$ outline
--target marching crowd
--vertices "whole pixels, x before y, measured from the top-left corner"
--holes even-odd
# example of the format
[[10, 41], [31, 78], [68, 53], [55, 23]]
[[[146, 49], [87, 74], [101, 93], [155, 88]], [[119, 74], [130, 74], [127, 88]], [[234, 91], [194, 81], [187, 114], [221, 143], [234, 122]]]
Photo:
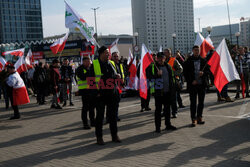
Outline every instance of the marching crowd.
[[[64, 58], [62, 63], [57, 59], [53, 60], [52, 64], [44, 64], [41, 62], [32, 69], [19, 75], [12, 64], [8, 64], [5, 69], [0, 74], [1, 86], [0, 98], [2, 93], [7, 110], [9, 107], [9, 99], [15, 115], [10, 119], [19, 119], [20, 115], [18, 105], [25, 104], [29, 102], [28, 96], [22, 91], [22, 103], [17, 103], [16, 96], [19, 96], [16, 89], [25, 85], [28, 90], [32, 89], [37, 99], [37, 103], [40, 105], [45, 105], [47, 96], [53, 95], [51, 102], [51, 108], [57, 109], [61, 109], [67, 105], [74, 106], [72, 86], [74, 82], [78, 84], [78, 90], [74, 95], [81, 96], [82, 102], [82, 120], [84, 129], [89, 129], [94, 126], [97, 139], [97, 144], [104, 145], [102, 129], [105, 116], [106, 121], [109, 125], [113, 142], [121, 142], [118, 133], [117, 122], [120, 121], [119, 114], [119, 103], [121, 99], [122, 92], [128, 83], [126, 78], [128, 78], [130, 65], [122, 58], [121, 60], [118, 52], [113, 52], [110, 60], [110, 54], [108, 48], [101, 46], [98, 51], [99, 57], [93, 61], [88, 57], [83, 57], [82, 62], [76, 69], [71, 67], [68, 59]], [[155, 133], [161, 133], [161, 118], [165, 117], [165, 130], [176, 130], [177, 128], [171, 124], [171, 118], [177, 118], [178, 108], [184, 108], [181, 97], [181, 92], [183, 88], [184, 82], [186, 82], [190, 98], [190, 106], [191, 126], [194, 127], [198, 124], [205, 124], [203, 117], [203, 112], [205, 96], [207, 89], [213, 85], [213, 75], [209, 69], [207, 62], [211, 57], [214, 51], [210, 51], [205, 59], [200, 56], [200, 46], [194, 46], [192, 50], [192, 54], [184, 56], [178, 51], [173, 55], [171, 49], [166, 49], [162, 52], [152, 54], [153, 62], [146, 68], [147, 86], [147, 99], [141, 98], [141, 112], [152, 110], [149, 105], [151, 95], [155, 97]], [[250, 54], [247, 47], [239, 47], [236, 45], [231, 52], [231, 56], [239, 73], [243, 75], [246, 88], [245, 97], [249, 98], [250, 62]], [[218, 101], [233, 102], [227, 93], [228, 85], [226, 85], [221, 92], [217, 91]], [[235, 99], [240, 98], [240, 93], [241, 81], [236, 81], [237, 89]], [[140, 79], [140, 63], [137, 59], [137, 75]], [[24, 97], [27, 97], [24, 101]]]

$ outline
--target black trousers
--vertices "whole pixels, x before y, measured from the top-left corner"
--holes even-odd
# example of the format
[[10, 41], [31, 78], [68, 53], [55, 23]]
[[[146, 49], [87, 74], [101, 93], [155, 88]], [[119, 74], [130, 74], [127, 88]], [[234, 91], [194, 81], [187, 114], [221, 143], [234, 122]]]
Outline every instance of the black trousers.
[[10, 92], [10, 89], [8, 93], [11, 103], [11, 105], [14, 111], [14, 117], [20, 117], [20, 113], [18, 107], [19, 106], [13, 105], [13, 100], [12, 89]]
[[149, 107], [150, 97], [150, 89], [148, 89], [147, 92], [147, 99], [141, 98], [141, 109], [144, 109]]
[[97, 97], [96, 106], [96, 112], [97, 110], [96, 117], [96, 132], [95, 130], [96, 137], [102, 137], [103, 135], [103, 122], [105, 110], [105, 107], [107, 107], [107, 111], [106, 109], [108, 120], [109, 118], [109, 126], [111, 133], [112, 136], [116, 136], [117, 134], [117, 109], [116, 111], [117, 105], [117, 96], [119, 95], [111, 95], [107, 96], [103, 96]]
[[166, 93], [162, 96], [155, 96], [155, 108], [156, 106], [155, 113], [155, 125], [156, 129], [160, 129], [161, 125], [161, 118], [162, 106], [164, 106], [164, 111], [165, 123], [166, 127], [171, 125], [170, 119], [171, 115], [170, 109], [171, 99], [171, 95], [170, 93]]
[[38, 85], [40, 86], [37, 88], [37, 101], [40, 103], [44, 103], [45, 101], [46, 87], [47, 86], [43, 83]]
[[171, 106], [172, 114], [173, 115], [177, 114], [178, 109], [177, 108], [177, 97], [176, 90], [172, 90], [176, 93], [174, 93], [170, 96], [172, 96], [170, 100], [171, 101], [171, 105], [170, 103]]
[[[204, 86], [200, 85], [195, 85], [197, 86], [190, 86], [189, 90], [190, 102], [191, 119], [193, 120], [199, 118], [201, 118], [203, 114], [204, 103], [205, 97], [206, 88]], [[198, 97], [198, 108], [197, 105], [197, 95]]]
[[82, 111], [81, 115], [82, 121], [84, 125], [88, 125], [88, 119], [87, 114], [89, 111], [89, 118], [91, 123], [94, 123], [95, 121], [95, 110], [94, 112], [95, 106], [95, 98], [91, 96], [86, 95], [82, 95]]

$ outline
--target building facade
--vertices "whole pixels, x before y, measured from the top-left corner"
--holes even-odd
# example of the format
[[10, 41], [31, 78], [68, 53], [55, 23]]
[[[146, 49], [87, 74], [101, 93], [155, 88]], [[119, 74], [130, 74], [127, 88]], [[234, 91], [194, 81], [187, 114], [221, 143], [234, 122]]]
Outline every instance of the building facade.
[[[161, 45], [164, 48], [174, 48], [175, 44], [175, 48], [185, 53], [191, 50], [194, 43], [195, 38], [194, 31], [194, 19], [193, 4], [193, 0], [131, 0], [132, 9], [133, 33], [138, 32], [138, 40], [137, 42], [139, 47], [143, 43], [150, 49], [153, 51], [158, 51]], [[173, 38], [172, 34], [176, 34], [176, 38]]]
[[240, 30], [241, 28], [240, 35], [240, 45], [243, 46], [248, 46], [250, 49], [250, 18], [248, 21], [244, 21], [240, 23]]
[[0, 43], [10, 43], [23, 41], [24, 42], [26, 41], [39, 40], [43, 39], [42, 16], [41, 11], [41, 4], [40, 0], [0, 0]]
[[[221, 26], [216, 26], [212, 27], [212, 30], [210, 36], [211, 39], [215, 48], [220, 44], [224, 37], [230, 41], [231, 39], [230, 34], [230, 30], [229, 25], [223, 25]], [[238, 24], [233, 24], [232, 23], [231, 28], [232, 44], [237, 44], [237, 40], [236, 35], [235, 37], [236, 32], [240, 32], [240, 25]], [[206, 37], [209, 33], [207, 32], [207, 28], [203, 28], [202, 30], [202, 34], [206, 39]], [[239, 39], [239, 45], [240, 43], [240, 37]]]

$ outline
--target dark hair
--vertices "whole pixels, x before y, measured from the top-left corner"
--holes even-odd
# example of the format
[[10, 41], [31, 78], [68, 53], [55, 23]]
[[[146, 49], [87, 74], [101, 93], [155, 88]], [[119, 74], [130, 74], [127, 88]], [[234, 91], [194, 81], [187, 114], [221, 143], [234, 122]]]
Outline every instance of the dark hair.
[[157, 55], [157, 57], [164, 57], [165, 56], [163, 52], [158, 52]]
[[87, 56], [83, 56], [82, 61], [86, 60], [90, 60], [91, 59]]
[[99, 48], [98, 53], [100, 56], [106, 49], [107, 51], [107, 47], [103, 46]]
[[9, 64], [8, 63], [7, 68], [11, 69], [15, 69], [15, 66], [13, 64]]
[[196, 49], [199, 48], [197, 49], [201, 48], [197, 45], [193, 46], [192, 50]]
[[114, 52], [113, 51], [112, 56], [114, 56], [114, 54], [118, 54], [118, 52]]
[[60, 63], [58, 59], [54, 59], [52, 62], [52, 64], [59, 63]]
[[68, 60], [68, 58], [64, 58], [63, 61]]

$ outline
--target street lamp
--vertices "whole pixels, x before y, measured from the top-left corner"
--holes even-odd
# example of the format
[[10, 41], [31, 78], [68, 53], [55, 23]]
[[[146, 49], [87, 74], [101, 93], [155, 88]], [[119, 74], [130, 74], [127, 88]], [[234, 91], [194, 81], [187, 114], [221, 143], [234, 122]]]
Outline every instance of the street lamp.
[[205, 29], [207, 29], [207, 31], [209, 34], [209, 36], [212, 30], [212, 28], [213, 27], [209, 26]]
[[240, 32], [236, 32], [235, 35], [237, 39], [237, 46], [239, 46], [239, 41], [238, 41], [240, 34]]
[[176, 34], [174, 33], [172, 34], [173, 42], [173, 56], [175, 53], [175, 44]]
[[134, 50], [137, 54], [139, 50], [138, 42], [139, 44], [138, 39], [139, 34], [140, 33], [136, 32], [134, 34], [135, 39], [135, 43], [136, 43], [134, 47]]
[[97, 27], [96, 13], [96, 9], [97, 10], [101, 7], [96, 7], [98, 8], [90, 8], [95, 11], [94, 12], [95, 23], [96, 37], [96, 41], [98, 41]]

